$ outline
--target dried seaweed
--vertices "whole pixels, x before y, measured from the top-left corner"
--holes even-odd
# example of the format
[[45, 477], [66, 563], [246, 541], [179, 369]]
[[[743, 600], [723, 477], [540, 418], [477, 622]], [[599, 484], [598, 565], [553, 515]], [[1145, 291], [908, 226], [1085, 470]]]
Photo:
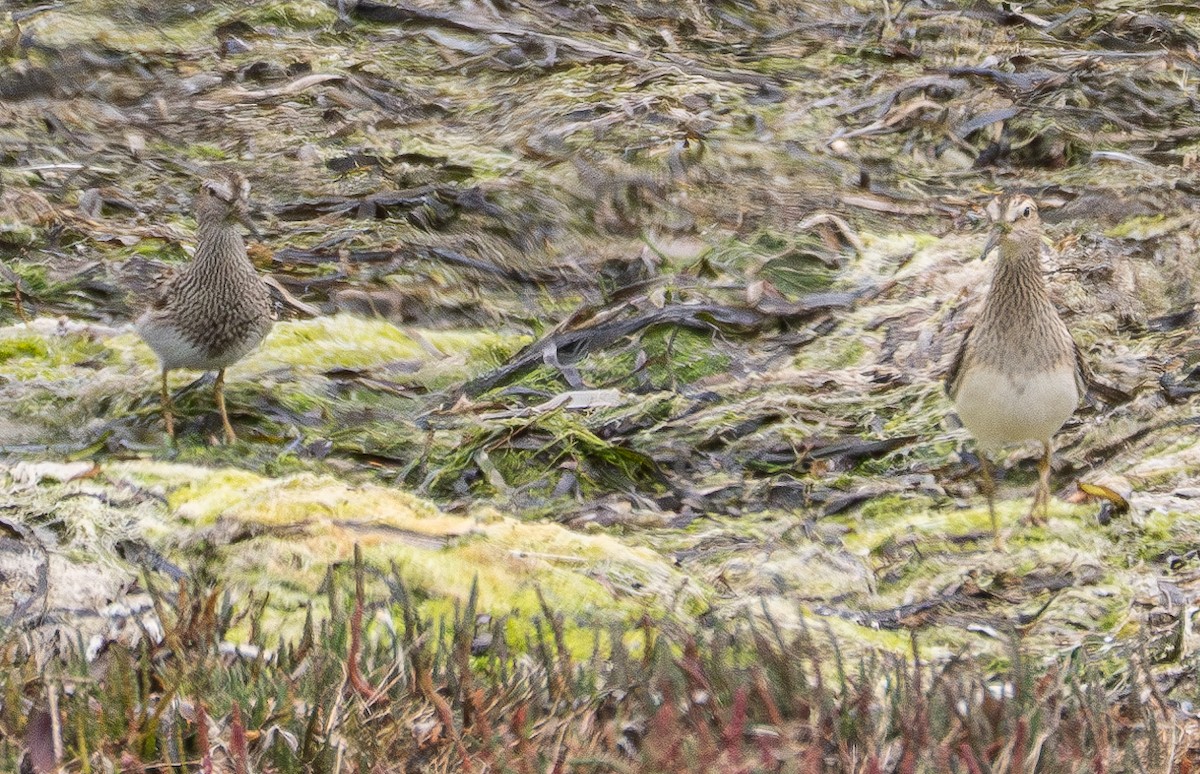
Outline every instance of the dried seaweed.
[[[9, 490], [5, 518], [71, 544], [58, 553], [107, 573], [227, 574], [229, 607], [206, 588], [160, 605], [179, 614], [170, 649], [103, 635], [112, 676], [56, 695], [29, 665], [14, 664], [0, 717], [5, 757], [26, 743], [24, 712], [59, 695], [70, 767], [330, 770], [382, 762], [415, 770], [703, 770], [966, 770], [1166, 768], [1163, 740], [1186, 723], [1195, 669], [1185, 621], [1195, 599], [1197, 303], [1197, 8], [1178, 0], [1026, 3], [504, 3], [465, 10], [402, 2], [202, 2], [189, 9], [86, 0], [66, 5], [21, 4], [0, 22], [0, 448], [3, 461], [85, 457], [111, 478], [122, 465], [162, 465], [154, 482], [93, 481], [82, 497], [47, 483]], [[1058, 435], [1052, 529], [1014, 528], [1011, 556], [988, 553], [970, 446], [937, 385], [991, 267], [977, 258], [987, 201], [1010, 190], [1038, 197], [1053, 245], [1045, 254], [1052, 295], [1098, 375], [1094, 398]], [[144, 277], [188, 256], [193, 177], [212, 163], [235, 163], [251, 174], [259, 229], [250, 254], [290, 312], [264, 347], [231, 371], [230, 402], [243, 444], [211, 446], [212, 412], [183, 389], [180, 446], [165, 447], [154, 410], [153, 360], [130, 332]], [[539, 557], [553, 577], [606, 588], [595, 609], [627, 616], [629, 600], [657, 595], [642, 629], [605, 622], [581, 634], [580, 611], [506, 590], [536, 622], [515, 638], [487, 586], [454, 599], [389, 577], [389, 599], [299, 599], [299, 587], [351, 557], [335, 551], [248, 579], [244, 564], [329, 535], [310, 525], [322, 502], [301, 481], [316, 480], [348, 501], [379, 486], [422, 493], [435, 511], [611, 543], [601, 559], [527, 546], [496, 559], [494, 536], [432, 535], [356, 513], [336, 533], [417, 551], [488, 556], [437, 575], [457, 577]], [[197, 470], [238, 492], [252, 474], [295, 523], [274, 524], [243, 502], [217, 517]], [[181, 666], [176, 653], [205, 652], [214, 625], [263, 651], [222, 651], [231, 696]], [[78, 543], [101, 515], [153, 511], [172, 526], [113, 546]], [[1025, 449], [1003, 454], [1001, 518], [1015, 525], [1036, 470]], [[320, 613], [269, 657], [261, 631], [306, 608]], [[612, 557], [642, 551], [686, 590], [663, 590]], [[45, 627], [90, 626], [98, 620], [53, 601]], [[351, 650], [358, 653], [359, 689], [340, 693]], [[444, 636], [420, 616], [458, 606]], [[1132, 696], [1153, 697], [1152, 716]]]
[[475, 395], [505, 385], [544, 363], [567, 365], [577, 362], [593, 352], [602, 351], [624, 338], [656, 326], [681, 327], [728, 334], [751, 334], [765, 327], [803, 320], [831, 310], [849, 307], [857, 296], [852, 293], [831, 293], [814, 295], [793, 303], [764, 304], [759, 307], [738, 307], [701, 303], [667, 305], [642, 311], [636, 305], [623, 302], [607, 308], [586, 310], [586, 314], [576, 313], [575, 317], [588, 318], [582, 321], [576, 319], [518, 353], [510, 363], [491, 373], [468, 382], [462, 389], [466, 395]]

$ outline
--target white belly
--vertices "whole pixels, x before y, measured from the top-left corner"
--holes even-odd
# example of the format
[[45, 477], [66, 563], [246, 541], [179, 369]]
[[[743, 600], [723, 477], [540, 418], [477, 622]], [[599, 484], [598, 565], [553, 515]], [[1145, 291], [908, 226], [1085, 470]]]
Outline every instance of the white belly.
[[1079, 397], [1073, 369], [1069, 367], [1039, 373], [1022, 380], [1016, 380], [986, 367], [976, 366], [965, 373], [955, 398], [956, 410], [963, 423], [982, 446], [990, 447], [1030, 440], [1048, 441], [1073, 413], [1078, 403]]
[[227, 367], [238, 361], [259, 343], [260, 338], [250, 337], [234, 346], [223, 351], [216, 356], [209, 356], [207, 352], [190, 341], [168, 322], [150, 313], [146, 313], [136, 323], [137, 331], [155, 353], [165, 369], [215, 370]]

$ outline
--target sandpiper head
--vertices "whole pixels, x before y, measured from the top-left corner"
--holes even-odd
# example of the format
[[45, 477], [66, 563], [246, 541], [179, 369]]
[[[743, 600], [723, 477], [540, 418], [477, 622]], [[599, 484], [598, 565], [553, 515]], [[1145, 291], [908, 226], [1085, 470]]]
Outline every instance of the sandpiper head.
[[238, 221], [257, 234], [249, 215], [249, 198], [250, 186], [248, 181], [239, 171], [223, 170], [210, 175], [202, 182], [194, 200], [194, 207], [198, 223], [231, 224]]
[[988, 208], [994, 219], [994, 227], [980, 257], [982, 261], [997, 245], [1003, 242], [1017, 246], [1037, 245], [1040, 239], [1042, 227], [1036, 202], [1028, 195], [1016, 195], [1003, 202], [996, 208]]

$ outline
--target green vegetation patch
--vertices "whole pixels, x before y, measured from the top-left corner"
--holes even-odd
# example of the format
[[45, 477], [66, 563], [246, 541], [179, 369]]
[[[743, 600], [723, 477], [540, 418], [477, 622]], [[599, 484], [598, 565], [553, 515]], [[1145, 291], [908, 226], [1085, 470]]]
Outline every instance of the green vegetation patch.
[[272, 479], [236, 469], [213, 469], [166, 463], [133, 462], [110, 465], [108, 473], [165, 491], [176, 528], [161, 536], [183, 553], [206, 556], [206, 570], [243, 592], [271, 593], [273, 614], [292, 632], [303, 620], [295, 617], [314, 599], [329, 565], [349, 559], [356, 544], [372, 562], [400, 567], [416, 589], [432, 598], [463, 598], [476, 578], [482, 607], [497, 614], [536, 611], [538, 588], [558, 607], [579, 613], [583, 619], [622, 617], [648, 605], [668, 611], [704, 595], [699, 588], [689, 585], [671, 563], [648, 548], [631, 548], [609, 535], [580, 535], [555, 524], [527, 523], [484, 508], [467, 515], [452, 515], [407, 492], [372, 485], [352, 486], [331, 477], [303, 474]]
[[495, 494], [506, 494], [515, 488], [531, 487], [547, 495], [567, 471], [575, 477], [585, 492], [628, 491], [657, 487], [662, 475], [653, 460], [642, 452], [604, 439], [595, 433], [585, 413], [556, 409], [525, 418], [517, 417], [490, 421], [478, 427], [460, 427], [461, 437], [451, 446], [441, 446], [441, 454], [436, 454], [433, 467], [438, 472], [432, 483], [433, 491], [448, 493], [462, 482], [473, 481], [475, 488]]
[[1140, 241], [1161, 236], [1175, 230], [1187, 227], [1192, 221], [1191, 217], [1183, 216], [1171, 217], [1162, 214], [1134, 216], [1104, 231], [1105, 236], [1116, 239], [1130, 239]]
[[[87, 363], [96, 369], [107, 362], [109, 354], [105, 346], [84, 333], [48, 336], [22, 325], [0, 329], [0, 363], [3, 367], [3, 378], [20, 381], [51, 378], [59, 374], [60, 370]], [[72, 372], [71, 377], [79, 377], [77, 373]]]
[[253, 24], [274, 24], [295, 29], [308, 30], [325, 28], [337, 21], [337, 11], [319, 0], [288, 0], [280, 2], [270, 2], [248, 8], [243, 20]]
[[245, 368], [255, 370], [280, 364], [309, 369], [366, 368], [402, 361], [413, 361], [439, 369], [439, 362], [451, 358], [445, 365], [457, 369], [460, 380], [465, 372], [483, 371], [528, 340], [523, 336], [511, 336], [489, 331], [422, 331], [415, 333], [425, 341], [426, 346], [390, 322], [341, 314], [333, 316], [277, 323], [260, 349], [247, 359]]

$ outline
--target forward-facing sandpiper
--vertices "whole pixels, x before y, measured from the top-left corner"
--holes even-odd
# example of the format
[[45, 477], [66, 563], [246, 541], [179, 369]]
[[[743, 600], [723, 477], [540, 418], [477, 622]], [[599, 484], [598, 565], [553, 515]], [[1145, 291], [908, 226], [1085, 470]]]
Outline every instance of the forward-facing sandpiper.
[[978, 442], [983, 481], [997, 547], [1002, 545], [994, 504], [995, 485], [987, 453], [999, 446], [1033, 440], [1042, 443], [1043, 455], [1039, 465], [1039, 482], [1029, 515], [1031, 523], [1044, 523], [1048, 514], [1052, 437], [1073, 413], [1087, 388], [1090, 375], [1079, 349], [1048, 295], [1041, 263], [1042, 226], [1035, 201], [1020, 194], [1007, 201], [981, 258], [998, 246], [999, 257], [990, 288], [976, 323], [965, 335], [944, 384], [963, 423]]

